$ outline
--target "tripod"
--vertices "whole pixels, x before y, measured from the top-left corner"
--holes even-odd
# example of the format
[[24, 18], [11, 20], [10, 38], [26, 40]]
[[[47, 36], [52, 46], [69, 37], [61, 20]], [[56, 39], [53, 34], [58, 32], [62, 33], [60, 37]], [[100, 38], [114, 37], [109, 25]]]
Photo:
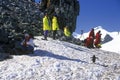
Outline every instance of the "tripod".
[[83, 38], [84, 41], [84, 37], [83, 32], [85, 31], [81, 30], [81, 34], [80, 39]]

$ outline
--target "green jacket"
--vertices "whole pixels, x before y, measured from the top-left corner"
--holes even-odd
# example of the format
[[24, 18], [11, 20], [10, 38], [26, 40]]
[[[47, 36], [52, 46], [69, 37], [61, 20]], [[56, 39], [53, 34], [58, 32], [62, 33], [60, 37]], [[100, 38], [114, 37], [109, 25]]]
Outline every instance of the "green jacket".
[[52, 30], [59, 30], [59, 26], [57, 21], [57, 17], [54, 16], [52, 20]]

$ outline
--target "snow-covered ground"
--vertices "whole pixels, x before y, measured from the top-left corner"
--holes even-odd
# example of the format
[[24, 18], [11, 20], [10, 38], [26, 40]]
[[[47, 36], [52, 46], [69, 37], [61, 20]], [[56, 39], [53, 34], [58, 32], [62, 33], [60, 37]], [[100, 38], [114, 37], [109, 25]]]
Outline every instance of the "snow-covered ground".
[[[118, 54], [100, 50], [98, 49], [88, 49], [84, 47], [61, 41], [55, 40], [53, 40], [49, 38], [48, 41], [41, 40], [41, 37], [36, 37], [36, 38], [34, 41], [36, 46], [34, 54], [26, 55], [13, 56], [13, 59], [3, 60], [5, 61], [0, 62], [0, 80], [120, 80], [120, 55]], [[96, 64], [92, 63], [91, 58], [94, 55], [99, 58], [96, 60]]]

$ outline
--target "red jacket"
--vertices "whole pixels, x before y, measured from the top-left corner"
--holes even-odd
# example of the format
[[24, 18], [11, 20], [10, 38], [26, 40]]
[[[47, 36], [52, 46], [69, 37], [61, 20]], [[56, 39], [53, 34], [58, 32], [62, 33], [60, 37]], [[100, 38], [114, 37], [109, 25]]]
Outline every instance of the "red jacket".
[[93, 38], [91, 37], [87, 37], [86, 39], [85, 46], [89, 48], [92, 47], [93, 43]]
[[92, 37], [94, 39], [95, 38], [94, 29], [92, 29], [89, 34], [89, 37]]
[[101, 34], [98, 32], [97, 32], [95, 37], [95, 41], [94, 44], [96, 45], [100, 44], [101, 40]]

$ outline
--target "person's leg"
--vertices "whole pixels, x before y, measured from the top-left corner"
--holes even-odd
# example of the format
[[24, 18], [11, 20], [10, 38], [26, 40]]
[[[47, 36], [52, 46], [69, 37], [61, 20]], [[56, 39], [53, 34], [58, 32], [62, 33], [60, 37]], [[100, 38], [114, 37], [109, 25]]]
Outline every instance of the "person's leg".
[[14, 50], [16, 55], [23, 54], [24, 54], [24, 52], [28, 49], [24, 46], [20, 44], [22, 43], [17, 43], [15, 49]]
[[33, 47], [29, 45], [30, 46], [27, 46], [26, 54], [27, 53], [28, 54], [29, 53], [33, 53], [34, 49]]
[[90, 48], [94, 48], [94, 40], [91, 36], [90, 39]]
[[47, 40], [48, 30], [45, 30], [44, 33], [44, 39]]
[[58, 31], [54, 30], [53, 31], [53, 39], [56, 39], [56, 32]]
[[53, 30], [53, 39], [55, 39], [55, 30]]

